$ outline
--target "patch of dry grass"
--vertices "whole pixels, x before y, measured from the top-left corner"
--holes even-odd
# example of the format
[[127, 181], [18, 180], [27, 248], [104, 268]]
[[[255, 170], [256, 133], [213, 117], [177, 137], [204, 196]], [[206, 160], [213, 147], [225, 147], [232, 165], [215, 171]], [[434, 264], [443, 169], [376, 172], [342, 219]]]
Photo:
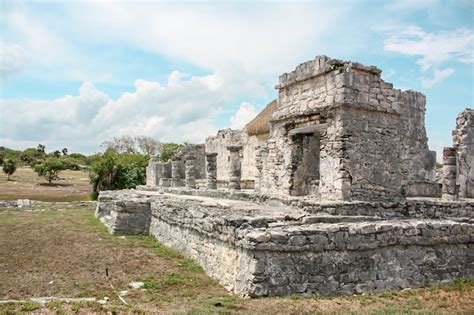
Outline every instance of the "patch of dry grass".
[[67, 170], [60, 172], [61, 179], [50, 184], [42, 177], [38, 177], [36, 173], [29, 167], [19, 167], [14, 174], [10, 177], [10, 181], [7, 181], [7, 177], [2, 173], [0, 175], [0, 200], [6, 200], [27, 199], [43, 201], [58, 202], [79, 201], [88, 200], [92, 189], [89, 180], [88, 172]]

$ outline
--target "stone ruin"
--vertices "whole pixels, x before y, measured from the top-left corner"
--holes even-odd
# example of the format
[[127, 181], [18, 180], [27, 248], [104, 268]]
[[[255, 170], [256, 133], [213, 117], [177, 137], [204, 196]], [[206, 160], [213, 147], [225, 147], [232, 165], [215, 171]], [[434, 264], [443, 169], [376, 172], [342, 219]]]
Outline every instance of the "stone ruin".
[[468, 108], [458, 116], [452, 147], [444, 149], [441, 183], [436, 178], [436, 154], [429, 150], [424, 124], [425, 96], [419, 92], [399, 90], [381, 79], [381, 70], [375, 67], [320, 56], [299, 65], [294, 71], [281, 75], [277, 87], [278, 99], [272, 102], [243, 130], [223, 130], [200, 145], [188, 145], [170, 162], [162, 163], [151, 158], [147, 171], [147, 184], [134, 190], [100, 192], [96, 215], [112, 233], [153, 235], [162, 244], [175, 248], [195, 260], [227, 289], [246, 296], [267, 296], [297, 294], [349, 294], [415, 287], [452, 281], [458, 277], [472, 278], [474, 274], [474, 198], [474, 174], [474, 111]]

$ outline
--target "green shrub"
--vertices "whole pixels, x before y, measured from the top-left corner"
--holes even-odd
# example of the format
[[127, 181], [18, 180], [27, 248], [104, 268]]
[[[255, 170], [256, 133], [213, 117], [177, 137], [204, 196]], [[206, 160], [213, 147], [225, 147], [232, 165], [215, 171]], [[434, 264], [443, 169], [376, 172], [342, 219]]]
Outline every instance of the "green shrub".
[[10, 159], [3, 161], [3, 171], [7, 176], [7, 180], [10, 180], [10, 176], [15, 172], [17, 168], [17, 164], [16, 160]]
[[180, 151], [183, 146], [182, 144], [170, 143], [165, 143], [164, 145], [163, 143], [163, 148], [161, 153], [160, 156], [160, 161], [165, 162], [169, 161], [170, 160]]
[[91, 166], [89, 174], [94, 193], [104, 190], [110, 190], [136, 188], [136, 186], [145, 184], [146, 178], [146, 167], [148, 163], [148, 157], [140, 154], [118, 154], [113, 150], [107, 150], [103, 155], [95, 159]]
[[63, 170], [67, 168], [66, 165], [63, 160], [57, 157], [50, 157], [41, 163], [37, 164], [34, 167], [34, 171], [39, 175], [37, 176], [42, 176], [50, 183], [54, 180], [60, 179], [59, 178], [59, 173]]
[[61, 159], [63, 163], [65, 168], [67, 169], [74, 170], [80, 170], [80, 166], [78, 161], [76, 159], [69, 157], [63, 157]]

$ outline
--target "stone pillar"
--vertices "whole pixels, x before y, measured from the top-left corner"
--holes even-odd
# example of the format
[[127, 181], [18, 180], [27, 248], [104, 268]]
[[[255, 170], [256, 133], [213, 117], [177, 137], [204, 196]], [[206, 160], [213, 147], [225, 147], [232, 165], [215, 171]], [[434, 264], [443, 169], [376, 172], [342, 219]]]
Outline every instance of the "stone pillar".
[[456, 159], [457, 153], [455, 149], [451, 147], [445, 147], [443, 150], [443, 168], [442, 191], [442, 199], [453, 200], [457, 199], [456, 174]]
[[243, 147], [239, 145], [231, 145], [226, 148], [228, 149], [230, 154], [229, 173], [229, 183], [228, 188], [234, 190], [240, 190], [241, 188], [241, 164], [240, 151]]
[[179, 157], [175, 157], [171, 162], [171, 167], [172, 185], [173, 187], [177, 187], [180, 186], [180, 168], [181, 160]]
[[195, 189], [196, 187], [195, 172], [195, 157], [191, 155], [186, 156], [185, 167], [185, 177], [186, 187], [190, 189]]
[[207, 164], [206, 162], [207, 178], [207, 189], [217, 189], [217, 153], [209, 153], [207, 155], [206, 153], [206, 158]]

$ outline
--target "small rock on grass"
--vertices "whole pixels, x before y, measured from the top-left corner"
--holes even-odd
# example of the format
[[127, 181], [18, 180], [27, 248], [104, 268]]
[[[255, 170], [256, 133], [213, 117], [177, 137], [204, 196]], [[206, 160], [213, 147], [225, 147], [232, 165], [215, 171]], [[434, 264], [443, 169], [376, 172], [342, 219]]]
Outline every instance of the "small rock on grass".
[[133, 281], [129, 283], [129, 286], [135, 289], [139, 289], [143, 287], [144, 286], [144, 282], [138, 281]]

